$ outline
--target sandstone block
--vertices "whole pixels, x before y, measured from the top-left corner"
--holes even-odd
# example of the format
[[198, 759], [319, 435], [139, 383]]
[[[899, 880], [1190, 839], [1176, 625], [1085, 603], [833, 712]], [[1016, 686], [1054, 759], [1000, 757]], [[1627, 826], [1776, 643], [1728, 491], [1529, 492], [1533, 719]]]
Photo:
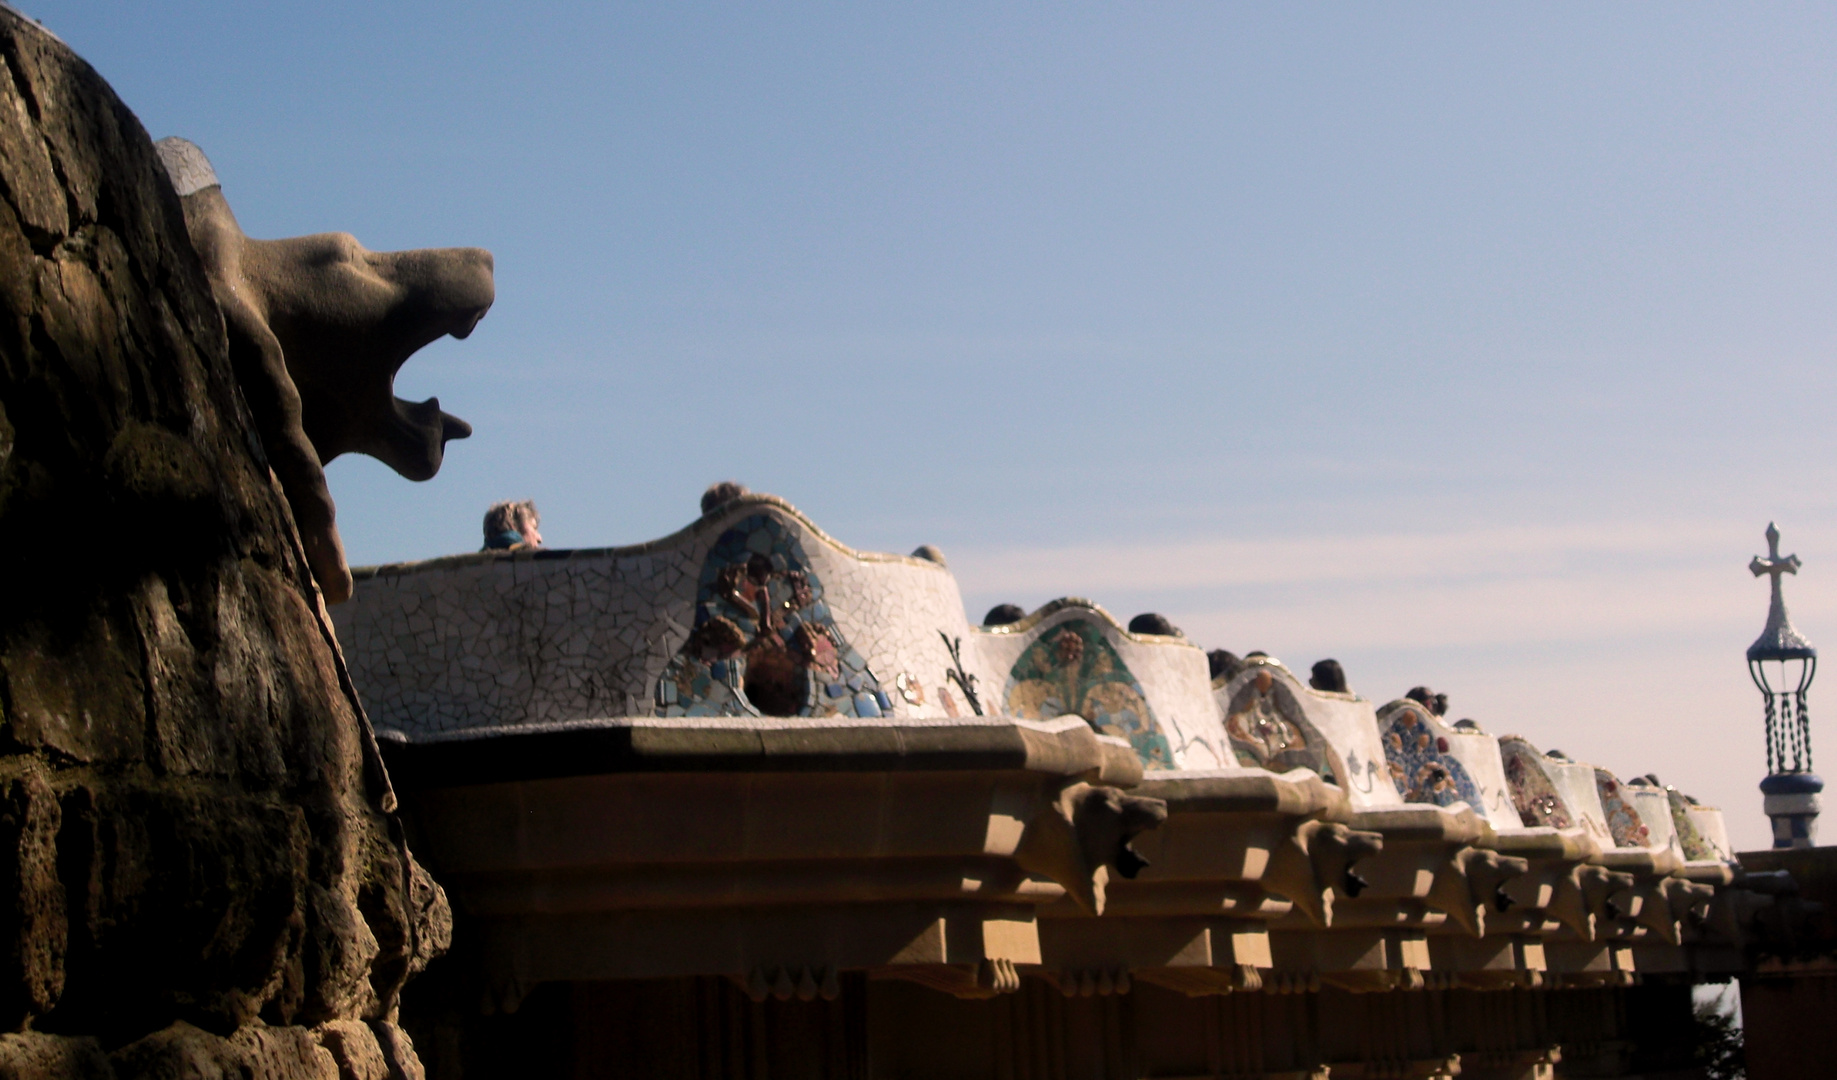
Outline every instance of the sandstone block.
[[115, 1074], [108, 1059], [95, 1039], [86, 1037], [69, 1038], [35, 1032], [0, 1035], [0, 1080], [115, 1080]]

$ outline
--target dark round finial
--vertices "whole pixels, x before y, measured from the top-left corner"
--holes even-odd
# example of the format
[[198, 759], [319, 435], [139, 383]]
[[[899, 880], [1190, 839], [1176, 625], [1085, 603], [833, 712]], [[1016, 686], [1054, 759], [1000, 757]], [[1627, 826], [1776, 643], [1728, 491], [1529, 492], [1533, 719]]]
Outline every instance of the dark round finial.
[[912, 557], [922, 559], [933, 563], [941, 567], [948, 567], [947, 561], [942, 551], [934, 545], [926, 544], [920, 546], [912, 551]]
[[1007, 625], [1021, 621], [1026, 616], [1024, 610], [1018, 605], [1010, 603], [1003, 603], [995, 606], [988, 611], [983, 621], [984, 626], [994, 626]]
[[704, 492], [701, 498], [701, 510], [703, 515], [707, 515], [722, 506], [750, 493], [746, 486], [737, 482], [729, 480], [712, 483]]
[[1131, 619], [1127, 628], [1131, 633], [1184, 637], [1184, 633], [1162, 614], [1153, 612], [1138, 615]]

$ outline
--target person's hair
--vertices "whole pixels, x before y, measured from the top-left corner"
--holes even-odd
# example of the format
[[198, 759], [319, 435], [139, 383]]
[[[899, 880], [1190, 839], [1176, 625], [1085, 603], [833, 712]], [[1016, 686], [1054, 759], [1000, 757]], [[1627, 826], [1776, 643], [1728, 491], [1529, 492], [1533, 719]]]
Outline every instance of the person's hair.
[[483, 523], [484, 534], [488, 538], [504, 532], [522, 532], [525, 519], [532, 525], [539, 527], [540, 519], [533, 500], [507, 500], [493, 504], [486, 512]]
[[729, 480], [712, 483], [704, 492], [701, 498], [701, 509], [704, 516], [725, 504], [748, 494], [748, 490], [744, 485], [734, 481]]
[[1404, 695], [1407, 699], [1415, 701], [1423, 705], [1434, 715], [1440, 717], [1445, 715], [1448, 707], [1448, 696], [1444, 693], [1434, 693], [1424, 686], [1417, 686], [1412, 688]]
[[1309, 684], [1312, 688], [1325, 692], [1343, 693], [1348, 692], [1347, 680], [1341, 664], [1335, 659], [1328, 658], [1317, 662], [1312, 666]]

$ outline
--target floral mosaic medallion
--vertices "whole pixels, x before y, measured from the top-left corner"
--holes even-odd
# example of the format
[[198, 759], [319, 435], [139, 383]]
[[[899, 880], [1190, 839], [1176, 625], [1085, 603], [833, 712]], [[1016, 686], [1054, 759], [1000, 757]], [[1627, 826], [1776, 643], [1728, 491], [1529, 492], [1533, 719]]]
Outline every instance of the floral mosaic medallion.
[[1597, 792], [1605, 814], [1610, 835], [1617, 847], [1648, 847], [1651, 842], [1648, 828], [1642, 821], [1616, 778], [1604, 769], [1596, 768], [1595, 773]]
[[1035, 720], [1070, 714], [1081, 716], [1099, 733], [1126, 738], [1147, 768], [1173, 769], [1172, 750], [1146, 700], [1140, 685], [1096, 624], [1086, 619], [1073, 619], [1049, 628], [1021, 654], [1011, 669], [1005, 696], [1006, 713]]
[[1526, 827], [1542, 827], [1569, 828], [1574, 824], [1564, 803], [1542, 765], [1542, 755], [1525, 740], [1513, 736], [1499, 739], [1505, 775], [1515, 809]]
[[798, 538], [775, 516], [755, 514], [722, 533], [705, 558], [698, 583], [694, 625], [687, 640], [659, 679], [656, 696], [659, 713], [666, 716], [846, 716], [876, 718], [889, 714], [893, 705], [862, 657], [842, 637], [825, 602], [821, 582], [811, 570]]
[[1405, 801], [1443, 806], [1464, 802], [1478, 811], [1484, 808], [1477, 788], [1464, 767], [1450, 754], [1447, 738], [1436, 735], [1421, 710], [1407, 707], [1397, 711], [1383, 727], [1381, 737], [1390, 773]]
[[1688, 814], [1689, 801], [1673, 787], [1666, 787], [1666, 792], [1670, 811], [1675, 831], [1687, 861], [1715, 860], [1721, 858], [1714, 848], [1703, 836]]
[[1289, 687], [1265, 669], [1246, 681], [1233, 695], [1226, 711], [1225, 729], [1233, 752], [1241, 763], [1258, 766], [1278, 772], [1307, 767], [1331, 782], [1335, 777], [1327, 755], [1325, 740], [1305, 719], [1302, 709]]

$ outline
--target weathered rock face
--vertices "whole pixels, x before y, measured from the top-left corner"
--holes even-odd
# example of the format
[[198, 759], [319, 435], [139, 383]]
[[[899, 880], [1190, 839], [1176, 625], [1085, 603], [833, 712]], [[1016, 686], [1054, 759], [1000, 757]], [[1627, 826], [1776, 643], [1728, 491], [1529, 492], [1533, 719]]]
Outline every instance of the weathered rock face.
[[384, 774], [339, 656], [294, 526], [234, 379], [224, 325], [174, 192], [146, 133], [100, 77], [51, 34], [0, 7], [0, 564], [0, 809], [0, 1026], [0, 1076], [394, 1076], [419, 1074], [412, 1050], [391, 1022], [401, 983], [446, 942], [445, 899], [407, 855]]

